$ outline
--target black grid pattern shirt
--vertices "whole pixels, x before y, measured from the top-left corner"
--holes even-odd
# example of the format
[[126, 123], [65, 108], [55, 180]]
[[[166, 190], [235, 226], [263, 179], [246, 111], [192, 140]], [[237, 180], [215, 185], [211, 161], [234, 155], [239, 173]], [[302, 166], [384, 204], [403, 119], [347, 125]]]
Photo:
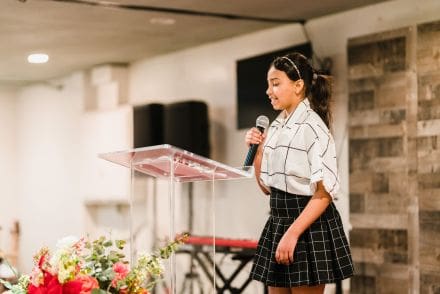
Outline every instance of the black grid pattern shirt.
[[260, 179], [265, 186], [272, 187], [294, 194], [301, 195], [313, 195], [316, 190], [316, 183], [322, 180], [324, 187], [334, 199], [339, 189], [339, 177], [337, 167], [336, 152], [333, 138], [325, 124], [316, 112], [311, 109], [307, 98], [298, 104], [297, 108], [286, 118], [284, 111], [273, 121], [269, 128], [264, 145]]

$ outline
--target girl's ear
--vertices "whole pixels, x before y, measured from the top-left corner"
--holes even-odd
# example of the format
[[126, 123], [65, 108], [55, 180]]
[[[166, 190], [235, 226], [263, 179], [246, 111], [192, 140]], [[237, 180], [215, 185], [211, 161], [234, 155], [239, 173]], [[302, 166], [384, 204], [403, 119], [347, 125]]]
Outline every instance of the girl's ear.
[[296, 81], [295, 82], [295, 92], [297, 95], [301, 94], [304, 90], [304, 80], [300, 79]]

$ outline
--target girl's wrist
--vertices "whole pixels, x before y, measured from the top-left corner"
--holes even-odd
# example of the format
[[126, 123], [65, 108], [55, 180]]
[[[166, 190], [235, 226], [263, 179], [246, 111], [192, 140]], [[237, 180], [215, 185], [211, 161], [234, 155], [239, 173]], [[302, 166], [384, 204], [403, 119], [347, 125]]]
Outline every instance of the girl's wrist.
[[299, 238], [301, 234], [298, 229], [294, 227], [294, 224], [292, 224], [292, 226], [288, 229], [288, 233], [292, 238], [299, 239]]

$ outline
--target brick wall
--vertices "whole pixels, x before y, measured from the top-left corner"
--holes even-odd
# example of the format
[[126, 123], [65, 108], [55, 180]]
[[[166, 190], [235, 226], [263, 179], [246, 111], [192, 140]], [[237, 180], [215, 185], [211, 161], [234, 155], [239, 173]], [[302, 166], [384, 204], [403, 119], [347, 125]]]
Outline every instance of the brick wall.
[[438, 293], [440, 289], [440, 115], [440, 22], [438, 22], [352, 39], [348, 43], [350, 140], [349, 145], [350, 164], [350, 220], [353, 227], [350, 237], [357, 275], [352, 280], [352, 293]]

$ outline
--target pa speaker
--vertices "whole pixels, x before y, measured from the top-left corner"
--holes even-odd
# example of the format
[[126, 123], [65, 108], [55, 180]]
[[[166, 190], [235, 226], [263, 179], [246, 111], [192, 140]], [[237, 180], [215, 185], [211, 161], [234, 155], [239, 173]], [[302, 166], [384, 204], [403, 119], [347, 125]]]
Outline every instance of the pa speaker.
[[147, 104], [149, 105], [136, 106], [133, 110], [133, 128], [134, 148], [150, 146], [164, 144], [164, 106], [161, 104]]
[[165, 117], [165, 124], [164, 135], [165, 143], [178, 147], [202, 156], [209, 157], [210, 153], [209, 134], [208, 108], [206, 103], [199, 101], [186, 101], [184, 102], [173, 103], [166, 106]]

